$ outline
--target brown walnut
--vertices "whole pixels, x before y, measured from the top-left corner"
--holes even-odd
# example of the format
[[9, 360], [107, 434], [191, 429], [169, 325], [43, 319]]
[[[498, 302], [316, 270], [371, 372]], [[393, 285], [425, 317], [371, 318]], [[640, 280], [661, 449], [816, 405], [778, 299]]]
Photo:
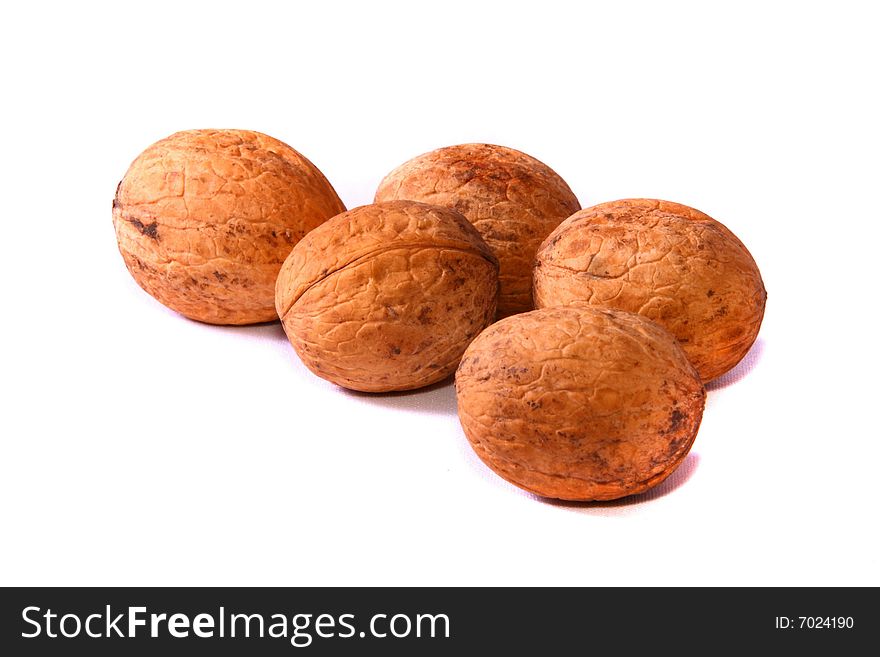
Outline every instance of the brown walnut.
[[694, 441], [704, 408], [705, 392], [699, 376], [674, 338], [660, 326], [634, 313], [588, 307], [569, 306], [542, 309], [510, 317], [490, 326], [474, 340], [464, 354], [456, 375], [459, 417], [465, 433], [477, 455], [499, 475], [518, 486], [542, 496], [570, 500], [609, 500], [645, 491], [663, 481], [681, 463]]
[[282, 267], [276, 286], [276, 306], [289, 340], [306, 366], [319, 376], [346, 388], [371, 392], [413, 389], [439, 381], [453, 373], [467, 344], [493, 319], [496, 310], [498, 261], [465, 217], [453, 210], [405, 200], [359, 207], [337, 216], [309, 233], [296, 245]]
[[677, 203], [647, 199], [624, 199], [587, 208], [568, 218], [545, 240], [538, 251], [534, 275], [534, 296], [537, 307], [582, 303], [636, 312], [661, 324], [676, 337], [706, 383], [731, 369], [744, 357], [757, 337], [764, 313], [766, 293], [758, 267], [748, 250], [728, 228], [699, 211]]
[[113, 204], [113, 220], [120, 251], [130, 272], [141, 287], [166, 306], [190, 318], [216, 324], [246, 324], [274, 320], [274, 283], [282, 262], [303, 235], [332, 216], [346, 209], [327, 179], [309, 160], [287, 145], [262, 133], [240, 130], [193, 130], [176, 133], [148, 147], [131, 165], [117, 189]]
[[498, 314], [504, 316], [532, 309], [532, 269], [535, 253], [542, 240], [562, 221], [580, 208], [579, 202], [565, 181], [549, 167], [536, 159], [517, 150], [489, 144], [465, 144], [438, 149], [414, 158], [389, 173], [380, 184], [375, 197], [376, 202], [400, 199], [408, 199], [449, 207], [459, 211], [475, 226], [500, 262]]

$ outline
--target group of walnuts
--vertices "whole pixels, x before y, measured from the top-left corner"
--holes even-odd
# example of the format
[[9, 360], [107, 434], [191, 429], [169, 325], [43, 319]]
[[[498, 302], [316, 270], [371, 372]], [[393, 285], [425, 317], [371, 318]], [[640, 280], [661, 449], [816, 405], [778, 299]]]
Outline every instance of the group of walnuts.
[[757, 267], [745, 246], [722, 224], [687, 206], [659, 200], [626, 199], [582, 209], [568, 185], [548, 166], [517, 150], [482, 143], [445, 147], [410, 160], [384, 177], [373, 203], [347, 211], [329, 182], [309, 160], [287, 145], [261, 133], [238, 130], [181, 131], [152, 145], [131, 164], [113, 199], [113, 219], [120, 251], [136, 282], [164, 305], [190, 318], [216, 324], [248, 324], [279, 319], [299, 358], [317, 375], [346, 388], [374, 392], [415, 389], [440, 381], [455, 373], [459, 417], [466, 436], [481, 459], [503, 478], [538, 495], [569, 500], [608, 500], [641, 492], [663, 481], [684, 459], [696, 436], [705, 403], [704, 383], [735, 367], [756, 340], [767, 296]]

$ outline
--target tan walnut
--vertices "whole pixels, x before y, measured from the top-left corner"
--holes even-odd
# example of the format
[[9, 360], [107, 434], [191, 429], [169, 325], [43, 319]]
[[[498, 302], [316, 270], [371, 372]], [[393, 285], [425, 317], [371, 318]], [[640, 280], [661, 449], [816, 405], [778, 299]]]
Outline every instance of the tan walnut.
[[192, 319], [217, 324], [245, 324], [275, 320], [274, 283], [282, 262], [303, 234], [346, 209], [329, 182], [312, 163], [288, 145], [264, 134], [242, 130], [192, 130], [176, 133], [152, 145], [136, 158], [119, 184], [113, 203], [113, 221], [121, 254], [130, 273], [142, 288], [168, 307]]
[[567, 219], [545, 240], [538, 251], [534, 274], [534, 291], [536, 307], [581, 303], [636, 312], [661, 324], [676, 337], [706, 383], [730, 370], [747, 354], [759, 331], [765, 309], [766, 293], [758, 267], [743, 243], [725, 226], [699, 211], [677, 203], [647, 199], [624, 199], [587, 208]]
[[697, 373], [674, 338], [660, 326], [636, 314], [588, 307], [569, 306], [542, 309], [503, 319], [482, 332], [466, 350], [456, 375], [458, 413], [465, 433], [477, 455], [501, 477], [537, 495], [568, 500], [608, 500], [642, 492], [660, 483], [676, 469], [690, 449], [700, 424], [705, 400], [704, 388]]
[[314, 230], [296, 245], [282, 267], [276, 286], [276, 306], [289, 340], [306, 366], [319, 376], [349, 389], [372, 392], [413, 389], [446, 379], [454, 371], [466, 346], [493, 318], [496, 310], [498, 262], [474, 228], [457, 211], [415, 202], [399, 201], [359, 207], [337, 216]]
[[580, 208], [579, 202], [565, 181], [549, 167], [531, 156], [513, 149], [489, 144], [465, 144], [438, 149], [414, 158], [395, 169], [383, 179], [374, 197], [377, 202], [399, 199], [407, 199], [450, 207], [459, 211], [475, 226], [498, 258], [500, 265], [500, 287], [498, 314], [504, 316], [532, 309], [532, 269], [535, 253], [542, 240], [562, 221]]

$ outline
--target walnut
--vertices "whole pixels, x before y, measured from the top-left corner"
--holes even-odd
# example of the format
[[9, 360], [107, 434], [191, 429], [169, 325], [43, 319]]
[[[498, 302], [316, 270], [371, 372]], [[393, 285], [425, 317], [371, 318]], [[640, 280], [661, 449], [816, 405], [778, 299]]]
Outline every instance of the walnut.
[[276, 286], [276, 306], [289, 340], [306, 366], [319, 376], [346, 388], [371, 392], [413, 389], [446, 379], [454, 371], [466, 346], [493, 318], [496, 310], [498, 261], [475, 229], [457, 211], [415, 202], [399, 201], [360, 207], [339, 215], [312, 231], [296, 245], [282, 267]]
[[742, 242], [722, 224], [693, 208], [661, 200], [629, 199], [602, 204], [582, 210], [563, 222], [543, 243], [538, 252], [534, 275], [535, 302], [538, 307], [582, 303], [636, 312], [658, 322], [677, 338], [706, 383], [733, 368], [747, 353], [759, 332], [767, 296], [757, 265]]
[[705, 391], [696, 371], [674, 338], [657, 324], [633, 313], [588, 307], [566, 306], [538, 310], [503, 319], [480, 334], [467, 349], [455, 376], [460, 422], [475, 452], [495, 472], [515, 485], [542, 496], [570, 500], [609, 500], [644, 491], [663, 481], [683, 461], [695, 438], [705, 404]]
[[176, 133], [150, 146], [135, 160], [118, 186], [113, 205], [113, 219], [120, 251], [130, 272], [141, 287], [166, 306], [190, 318], [216, 324], [246, 324], [274, 320], [274, 281], [285, 257], [306, 232], [346, 209], [329, 182], [311, 162], [286, 144], [264, 134], [241, 130], [193, 130]]
[[486, 144], [463, 144], [439, 149], [419, 156], [403, 164], [387, 175], [378, 188], [375, 198], [376, 202], [400, 199], [407, 199], [450, 207], [460, 211], [477, 229], [500, 261], [498, 315], [504, 316], [532, 309], [532, 269], [535, 253], [542, 240], [562, 221], [580, 208], [579, 202], [563, 179], [545, 164], [521, 152], [505, 147]]

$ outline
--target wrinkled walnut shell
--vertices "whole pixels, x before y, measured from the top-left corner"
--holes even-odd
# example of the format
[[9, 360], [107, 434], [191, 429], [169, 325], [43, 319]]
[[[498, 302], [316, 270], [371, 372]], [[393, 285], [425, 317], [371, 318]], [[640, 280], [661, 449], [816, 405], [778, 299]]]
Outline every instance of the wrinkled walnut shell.
[[240, 130], [193, 130], [176, 133], [148, 147], [132, 164], [117, 189], [113, 205], [113, 220], [120, 251], [130, 272], [140, 286], [164, 305], [190, 318], [216, 324], [245, 324], [275, 320], [274, 285], [279, 268], [295, 243], [311, 229], [346, 209], [328, 181], [312, 163], [288, 145], [261, 133]]
[[455, 369], [466, 346], [493, 318], [496, 310], [498, 262], [486, 244], [463, 216], [453, 210], [407, 201], [399, 201], [359, 207], [335, 217], [307, 235], [294, 248], [282, 267], [276, 286], [276, 306], [288, 338], [303, 362], [317, 375], [346, 388], [370, 392], [413, 389], [446, 379]]
[[538, 252], [534, 275], [536, 307], [581, 303], [636, 312], [659, 323], [677, 338], [706, 383], [733, 368], [747, 354], [760, 329], [767, 295], [757, 265], [748, 250], [730, 230], [704, 213], [677, 203], [646, 199], [628, 199], [601, 204], [581, 211], [566, 220], [545, 240]]
[[465, 433], [476, 453], [492, 470], [515, 485], [542, 496], [570, 500], [609, 500], [645, 491], [663, 481], [681, 463], [694, 441], [704, 408], [705, 392], [697, 373], [674, 338], [653, 322], [629, 312], [570, 306], [543, 309], [510, 317], [489, 327], [475, 339], [465, 353], [456, 375], [459, 417]]
[[580, 208], [579, 202], [563, 179], [545, 164], [526, 154], [506, 147], [486, 144], [463, 144], [439, 149], [419, 156], [403, 164], [387, 175], [381, 183], [375, 195], [376, 202], [403, 199], [419, 201], [452, 208], [462, 213], [477, 229], [500, 262], [498, 314], [504, 316], [532, 309], [532, 269], [535, 253], [542, 240], [562, 221]]

